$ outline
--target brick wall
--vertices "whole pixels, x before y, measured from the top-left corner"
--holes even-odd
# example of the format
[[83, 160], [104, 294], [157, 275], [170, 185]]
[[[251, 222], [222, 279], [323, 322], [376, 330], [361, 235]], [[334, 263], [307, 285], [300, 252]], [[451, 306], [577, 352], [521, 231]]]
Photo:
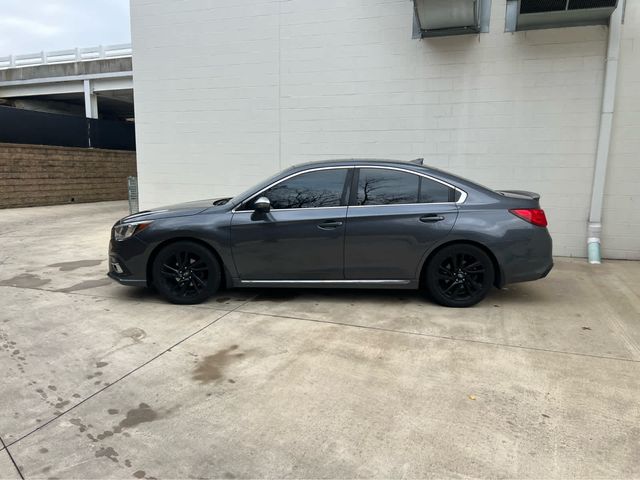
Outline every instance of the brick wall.
[[93, 149], [0, 143], [0, 208], [18, 207], [127, 199], [127, 176], [136, 175], [136, 152]]

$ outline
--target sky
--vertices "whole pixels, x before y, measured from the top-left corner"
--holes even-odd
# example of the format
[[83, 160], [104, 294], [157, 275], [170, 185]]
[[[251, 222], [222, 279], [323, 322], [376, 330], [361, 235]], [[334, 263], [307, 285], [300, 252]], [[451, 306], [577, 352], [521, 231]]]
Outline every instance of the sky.
[[129, 0], [1, 0], [0, 27], [0, 56], [47, 51], [115, 44], [130, 43]]

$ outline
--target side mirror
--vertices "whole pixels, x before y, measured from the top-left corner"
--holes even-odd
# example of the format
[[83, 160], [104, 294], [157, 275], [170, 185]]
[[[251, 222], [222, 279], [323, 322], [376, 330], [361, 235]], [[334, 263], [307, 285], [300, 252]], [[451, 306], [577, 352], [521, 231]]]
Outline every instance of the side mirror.
[[270, 200], [266, 197], [262, 196], [255, 200], [254, 205], [254, 209], [256, 212], [265, 213], [269, 212], [271, 207]]

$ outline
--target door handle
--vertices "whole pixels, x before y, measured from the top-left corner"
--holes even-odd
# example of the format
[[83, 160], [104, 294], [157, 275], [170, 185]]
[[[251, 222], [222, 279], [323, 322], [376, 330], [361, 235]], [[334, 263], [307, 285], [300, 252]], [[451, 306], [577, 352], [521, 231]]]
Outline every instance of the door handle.
[[318, 228], [326, 230], [333, 229], [334, 229], [343, 225], [343, 221], [330, 220], [328, 220], [318, 224]]
[[431, 223], [440, 221], [444, 220], [444, 216], [437, 214], [427, 214], [420, 217], [419, 220], [424, 223]]

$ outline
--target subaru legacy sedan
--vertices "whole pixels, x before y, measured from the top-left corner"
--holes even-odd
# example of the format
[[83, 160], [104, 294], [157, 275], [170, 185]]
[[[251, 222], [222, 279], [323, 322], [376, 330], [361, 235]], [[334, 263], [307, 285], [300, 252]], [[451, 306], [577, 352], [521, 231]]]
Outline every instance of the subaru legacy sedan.
[[138, 213], [121, 219], [112, 227], [109, 277], [125, 285], [154, 287], [171, 303], [192, 304], [202, 302], [222, 287], [323, 287], [423, 289], [436, 303], [451, 307], [469, 307], [482, 300], [492, 287], [544, 278], [552, 268], [552, 243], [544, 211], [540, 209], [539, 194], [523, 191], [495, 191], [454, 175], [414, 162], [371, 160], [336, 160], [303, 164], [289, 168], [235, 197], [187, 203]]

